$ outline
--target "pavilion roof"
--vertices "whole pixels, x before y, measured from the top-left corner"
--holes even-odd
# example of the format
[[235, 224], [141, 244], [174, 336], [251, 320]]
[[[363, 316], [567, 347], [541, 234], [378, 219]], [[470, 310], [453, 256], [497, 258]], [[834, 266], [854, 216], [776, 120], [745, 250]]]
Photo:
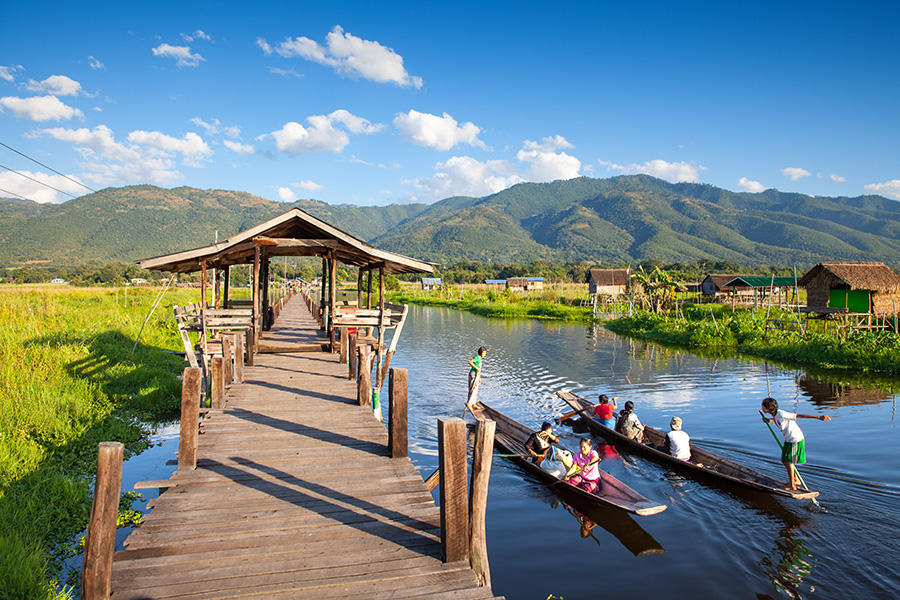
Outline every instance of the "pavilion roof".
[[254, 263], [256, 247], [264, 247], [267, 256], [324, 256], [331, 250], [339, 262], [357, 267], [374, 268], [383, 265], [386, 273], [433, 273], [435, 264], [379, 249], [297, 208], [293, 208], [285, 213], [215, 244], [175, 253], [139, 260], [140, 268], [178, 273], [201, 271], [201, 263], [206, 263], [208, 267], [222, 267], [230, 265]]

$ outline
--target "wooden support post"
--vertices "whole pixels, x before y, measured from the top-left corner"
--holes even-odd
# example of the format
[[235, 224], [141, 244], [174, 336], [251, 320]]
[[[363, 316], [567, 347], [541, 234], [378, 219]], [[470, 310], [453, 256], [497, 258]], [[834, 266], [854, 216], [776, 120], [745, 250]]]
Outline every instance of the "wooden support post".
[[98, 458], [97, 473], [94, 494], [83, 558], [81, 600], [108, 600], [111, 594], [111, 580], [116, 528], [120, 498], [124, 447], [122, 443], [114, 442], [101, 442], [98, 447]]
[[223, 283], [223, 308], [229, 308], [229, 299], [230, 279], [230, 275], [231, 265], [227, 265], [224, 270]]
[[372, 282], [373, 276], [371, 267], [370, 269], [369, 267], [368, 274], [367, 300], [367, 308], [372, 309]]
[[181, 414], [178, 456], [178, 470], [192, 470], [196, 468], [198, 434], [199, 424], [198, 426], [200, 394], [202, 381], [202, 370], [198, 368], [184, 368], [182, 382]]
[[388, 421], [389, 447], [392, 458], [403, 458], [408, 456], [408, 414], [407, 409], [408, 387], [408, 373], [406, 369], [400, 368], [394, 368], [389, 371], [389, 398]]
[[226, 333], [222, 333], [222, 377], [225, 381], [225, 388], [234, 383], [234, 359], [231, 353], [231, 336]]
[[245, 363], [244, 352], [244, 335], [239, 333], [233, 336], [234, 344], [234, 375], [236, 383], [242, 383], [244, 380], [244, 367]]
[[363, 306], [362, 298], [363, 290], [363, 270], [361, 266], [358, 271], [357, 286], [357, 308], [362, 308]]
[[[379, 267], [379, 320], [376, 355], [376, 381], [379, 385], [383, 383], [384, 379], [382, 359], [384, 352], [383, 348], [384, 344], [385, 329], [384, 325], [385, 315], [385, 287], [384, 266]], [[381, 391], [379, 386], [378, 391]]]
[[[260, 293], [260, 267], [261, 251], [259, 245], [256, 245], [254, 252], [253, 279], [252, 290], [252, 327], [255, 336], [258, 332], [261, 322], [260, 312], [261, 308]], [[254, 342], [257, 340], [254, 336]]]
[[201, 268], [201, 309], [205, 310], [207, 307], [207, 296], [206, 287], [207, 269], [206, 262], [203, 260], [200, 264]]
[[245, 330], [246, 360], [247, 366], [254, 366], [254, 361], [255, 346], [254, 344], [255, 338], [252, 327], [249, 329]]
[[349, 338], [349, 331], [347, 327], [340, 327], [340, 362], [347, 365], [349, 356], [348, 354]]
[[224, 378], [223, 357], [218, 356], [212, 358], [210, 364], [210, 391], [212, 403], [212, 408], [217, 409], [224, 407], [224, 397], [225, 393], [224, 384]]
[[469, 539], [466, 440], [465, 422], [460, 418], [438, 418], [438, 443], [439, 447], [441, 548], [443, 562], [450, 563], [467, 560], [469, 548]]
[[357, 385], [357, 390], [358, 402], [360, 406], [371, 406], [371, 363], [369, 347], [365, 345], [359, 347], [359, 362], [360, 370]]
[[476, 423], [469, 503], [469, 562], [476, 575], [479, 585], [483, 587], [490, 587], [491, 582], [486, 541], [486, 507], [496, 425], [496, 421], [479, 419]]
[[329, 278], [329, 335], [331, 347], [331, 352], [334, 353], [336, 344], [334, 324], [336, 313], [336, 260], [334, 250], [329, 251], [329, 261], [330, 265]]
[[320, 329], [324, 331], [326, 327], [325, 323], [326, 311], [326, 300], [327, 282], [330, 278], [328, 271], [328, 258], [323, 255], [322, 262], [321, 293], [320, 295], [319, 310], [321, 316], [320, 321]]
[[349, 365], [348, 372], [348, 379], [353, 380], [357, 379], [358, 365], [358, 359], [357, 344], [358, 334], [349, 335], [348, 350]]

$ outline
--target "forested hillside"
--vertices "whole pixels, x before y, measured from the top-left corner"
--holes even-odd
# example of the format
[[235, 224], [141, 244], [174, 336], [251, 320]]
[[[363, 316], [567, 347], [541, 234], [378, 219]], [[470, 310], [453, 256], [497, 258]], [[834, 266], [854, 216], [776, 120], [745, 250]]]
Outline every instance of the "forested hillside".
[[747, 265], [810, 264], [824, 259], [877, 260], [900, 266], [900, 203], [878, 196], [823, 198], [768, 190], [760, 194], [736, 193], [703, 184], [672, 184], [643, 174], [603, 179], [579, 178], [565, 181], [520, 184], [485, 198], [452, 197], [433, 204], [397, 204], [386, 206], [329, 205], [312, 199], [282, 204], [241, 192], [187, 188], [165, 189], [147, 185], [108, 189], [54, 206], [17, 201], [0, 201], [0, 266], [18, 266], [30, 261], [50, 261], [54, 264], [90, 261], [130, 261], [209, 244], [273, 217], [295, 206], [379, 247], [419, 258], [446, 263], [467, 260], [526, 263], [536, 260], [567, 261], [581, 260], [610, 264], [635, 263], [646, 259], [687, 263], [698, 260], [727, 261]]

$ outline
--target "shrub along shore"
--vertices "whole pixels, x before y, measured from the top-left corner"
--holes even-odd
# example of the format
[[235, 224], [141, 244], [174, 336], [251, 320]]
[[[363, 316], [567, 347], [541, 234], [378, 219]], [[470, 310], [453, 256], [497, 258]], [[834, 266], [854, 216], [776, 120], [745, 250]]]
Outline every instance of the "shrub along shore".
[[[717, 354], [740, 353], [755, 356], [788, 365], [812, 367], [818, 370], [847, 375], [854, 373], [876, 374], [891, 377], [900, 376], [900, 337], [892, 332], [857, 331], [841, 335], [825, 333], [820, 322], [813, 322], [813, 326], [803, 333], [796, 331], [770, 331], [764, 340], [766, 328], [766, 309], [738, 309], [716, 304], [683, 304], [679, 310], [656, 313], [637, 309], [633, 315], [604, 322], [607, 328], [618, 334], [704, 353], [713, 352]], [[553, 319], [574, 322], [593, 322], [591, 308], [571, 305], [572, 299], [526, 297], [516, 298], [510, 294], [501, 293], [431, 294], [403, 292], [393, 295], [393, 302], [446, 307], [469, 311], [487, 317]], [[769, 318], [787, 322], [798, 322], [795, 313], [773, 308], [769, 311]]]
[[[130, 289], [118, 288], [88, 288], [0, 286], [0, 397], [0, 598], [72, 598], [77, 579], [59, 571], [64, 560], [75, 554], [90, 511], [98, 442], [117, 441], [124, 443], [126, 458], [147, 448], [151, 424], [178, 419], [180, 388], [177, 378], [185, 364], [182, 358], [163, 350], [178, 350], [181, 345], [170, 306], [194, 301], [197, 291], [170, 290], [147, 323], [133, 356], [131, 352], [136, 337], [156, 295], [157, 289]], [[134, 495], [123, 496], [120, 524], [136, 514], [126, 510]]]

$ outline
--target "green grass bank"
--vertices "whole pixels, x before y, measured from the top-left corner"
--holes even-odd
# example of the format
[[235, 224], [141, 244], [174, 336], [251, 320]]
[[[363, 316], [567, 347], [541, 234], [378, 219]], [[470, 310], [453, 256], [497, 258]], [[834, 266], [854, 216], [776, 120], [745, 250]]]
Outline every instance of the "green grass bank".
[[[181, 357], [163, 351], [180, 349], [181, 345], [170, 307], [195, 300], [196, 292], [170, 289], [146, 326], [133, 356], [132, 347], [158, 289], [128, 289], [109, 289], [38, 286], [0, 286], [0, 395], [0, 598], [67, 598], [78, 592], [65, 586], [78, 583], [59, 571], [62, 561], [75, 552], [89, 515], [98, 442], [106, 441], [124, 442], [126, 458], [148, 447], [149, 424], [178, 418], [180, 383], [176, 378], [186, 365]], [[129, 519], [125, 497], [119, 522]]]

